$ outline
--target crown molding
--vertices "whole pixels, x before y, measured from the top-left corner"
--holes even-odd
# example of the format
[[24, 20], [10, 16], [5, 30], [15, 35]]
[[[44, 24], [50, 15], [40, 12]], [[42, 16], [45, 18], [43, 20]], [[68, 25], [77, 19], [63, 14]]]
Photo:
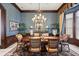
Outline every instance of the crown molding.
[[[15, 3], [11, 3], [13, 6], [21, 12], [24, 12], [29, 13], [27, 12], [34, 13], [38, 11], [34, 10], [21, 10]], [[67, 3], [63, 3], [58, 9], [59, 10], [41, 10], [41, 12], [47, 12], [45, 13], [51, 12], [55, 12], [55, 13], [59, 11], [62, 7], [62, 6], [66, 4]]]
[[[57, 10], [41, 10], [41, 12], [49, 13], [54, 12], [55, 12], [56, 14]], [[34, 10], [23, 10], [20, 12], [26, 12], [29, 13], [27, 12], [31, 13], [29, 12], [34, 13], [38, 11]]]
[[57, 12], [63, 7], [66, 3], [64, 3], [58, 8]]
[[22, 11], [15, 3], [11, 3], [15, 8], [21, 12]]

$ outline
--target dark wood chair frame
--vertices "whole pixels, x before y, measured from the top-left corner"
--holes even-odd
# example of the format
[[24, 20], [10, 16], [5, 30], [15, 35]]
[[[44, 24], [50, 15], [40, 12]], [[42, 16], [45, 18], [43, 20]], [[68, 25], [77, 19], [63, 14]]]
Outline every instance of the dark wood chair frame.
[[[59, 43], [59, 40], [57, 39], [48, 39], [48, 51], [49, 49], [49, 48], [53, 48], [51, 49], [57, 48], [58, 51], [54, 53], [58, 53], [56, 54], [59, 55], [59, 45], [58, 47]], [[51, 41], [57, 41], [57, 46], [55, 47], [50, 47], [50, 44], [49, 41], [53, 40]], [[52, 52], [50, 53], [51, 52], [47, 52], [49, 53], [49, 56]]]

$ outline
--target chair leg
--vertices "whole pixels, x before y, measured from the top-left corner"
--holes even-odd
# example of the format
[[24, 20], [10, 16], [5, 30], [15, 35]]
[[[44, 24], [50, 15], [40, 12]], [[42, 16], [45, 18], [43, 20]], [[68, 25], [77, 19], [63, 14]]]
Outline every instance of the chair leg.
[[70, 49], [68, 44], [68, 52], [70, 52]]
[[29, 52], [29, 56], [32, 56], [32, 52]]
[[62, 51], [62, 47], [63, 47], [61, 43], [61, 53]]
[[59, 56], [59, 52], [57, 52], [57, 56]]
[[68, 44], [63, 44], [65, 45], [61, 45], [61, 53], [63, 50], [63, 48], [62, 50], [63, 46], [67, 46], [68, 47], [68, 51], [65, 52], [70, 52], [70, 49]]
[[70, 52], [70, 49], [68, 44], [65, 45], [68, 47], [68, 51], [66, 52]]
[[51, 56], [51, 54], [52, 53], [48, 52], [48, 56]]
[[[59, 56], [59, 53], [57, 51], [55, 56]], [[48, 56], [51, 56], [53, 53], [48, 53]], [[54, 54], [55, 54], [56, 53], [54, 53]]]

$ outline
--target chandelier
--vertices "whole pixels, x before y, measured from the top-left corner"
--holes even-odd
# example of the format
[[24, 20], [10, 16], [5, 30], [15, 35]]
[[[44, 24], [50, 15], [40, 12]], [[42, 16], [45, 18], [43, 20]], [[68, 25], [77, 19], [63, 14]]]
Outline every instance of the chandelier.
[[39, 10], [38, 8], [37, 15], [36, 13], [32, 19], [33, 22], [35, 26], [35, 29], [38, 31], [42, 31], [44, 27], [46, 20], [45, 16], [43, 15], [42, 14], [40, 8], [40, 3], [38, 4]]

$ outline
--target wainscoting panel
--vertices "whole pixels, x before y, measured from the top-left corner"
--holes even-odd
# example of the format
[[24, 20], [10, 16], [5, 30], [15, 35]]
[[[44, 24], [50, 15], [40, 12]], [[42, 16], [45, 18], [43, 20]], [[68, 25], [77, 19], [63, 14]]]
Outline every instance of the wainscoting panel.
[[69, 43], [73, 44], [77, 46], [79, 46], [79, 40], [78, 40], [74, 38], [70, 39], [69, 38]]
[[14, 43], [17, 42], [17, 37], [16, 39], [15, 35], [10, 36], [6, 37], [7, 41], [7, 47], [8, 47]]

